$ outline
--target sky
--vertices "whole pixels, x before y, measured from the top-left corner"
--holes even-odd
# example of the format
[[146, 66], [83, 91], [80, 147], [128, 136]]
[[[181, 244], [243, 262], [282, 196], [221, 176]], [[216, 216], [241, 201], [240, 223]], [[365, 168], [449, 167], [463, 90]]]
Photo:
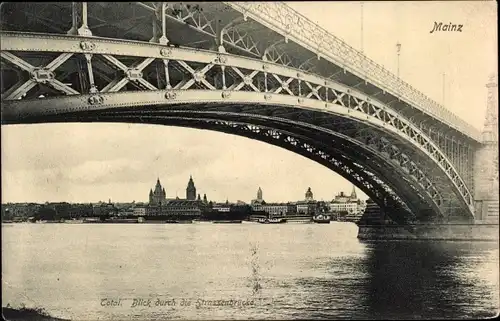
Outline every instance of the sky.
[[[2, 125], [2, 202], [91, 202], [112, 200], [118, 202], [147, 201], [149, 191], [159, 177], [169, 197], [185, 197], [185, 188], [191, 174], [199, 193], [215, 201], [249, 201], [255, 197], [258, 187], [262, 187], [264, 199], [269, 202], [303, 200], [306, 189], [310, 186], [317, 200], [330, 200], [340, 191], [351, 193], [352, 184], [325, 167], [286, 150], [242, 137], [202, 130], [161, 126], [120, 124], [73, 124]], [[289, 5], [357, 49], [363, 49], [367, 56], [396, 73], [396, 43], [401, 43], [400, 74], [403, 79], [477, 128], [482, 129], [485, 115], [487, 92], [485, 86], [490, 74], [497, 70], [497, 22], [495, 2], [364, 2], [363, 7], [363, 21], [361, 25], [361, 2], [293, 2]], [[448, 32], [432, 33], [434, 22], [463, 24], [463, 33]], [[356, 188], [359, 197], [368, 198]]]

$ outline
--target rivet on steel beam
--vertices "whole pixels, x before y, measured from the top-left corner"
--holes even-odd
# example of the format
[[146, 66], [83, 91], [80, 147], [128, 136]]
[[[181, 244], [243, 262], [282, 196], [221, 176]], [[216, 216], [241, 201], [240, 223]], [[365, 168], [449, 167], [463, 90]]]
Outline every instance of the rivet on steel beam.
[[217, 55], [217, 56], [214, 60], [215, 63], [218, 64], [225, 64], [227, 62], [227, 58], [225, 56], [221, 55]]
[[88, 102], [92, 105], [102, 104], [104, 101], [104, 97], [98, 95], [94, 95], [88, 98]]
[[264, 97], [265, 100], [269, 100], [273, 97], [269, 94], [265, 94]]
[[80, 47], [81, 49], [86, 51], [90, 51], [94, 50], [96, 46], [93, 42], [83, 41], [81, 42], [80, 43]]
[[169, 100], [171, 100], [176, 99], [177, 93], [175, 92], [171, 92], [169, 91], [165, 93], [165, 98]]
[[221, 98], [228, 98], [232, 95], [231, 94], [230, 92], [222, 92], [221, 96], [223, 97]]
[[167, 57], [171, 56], [172, 52], [172, 49], [168, 48], [163, 48], [160, 50], [160, 54], [163, 56]]

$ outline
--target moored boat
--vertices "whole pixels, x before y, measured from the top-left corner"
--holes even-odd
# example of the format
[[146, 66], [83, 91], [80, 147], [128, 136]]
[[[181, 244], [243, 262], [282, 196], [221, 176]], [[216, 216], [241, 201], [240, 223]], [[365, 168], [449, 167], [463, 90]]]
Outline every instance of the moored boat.
[[323, 214], [313, 215], [313, 222], [323, 224], [329, 224], [331, 220], [331, 216], [329, 215]]
[[112, 218], [103, 222], [106, 223], [118, 223], [122, 224], [125, 223], [129, 224], [134, 223], [138, 223], [138, 219], [136, 218]]
[[267, 224], [279, 224], [286, 223], [287, 221], [286, 219], [282, 218], [262, 218], [258, 219], [259, 224], [260, 223]]
[[194, 222], [191, 220], [166, 220], [165, 223], [168, 224], [191, 224]]

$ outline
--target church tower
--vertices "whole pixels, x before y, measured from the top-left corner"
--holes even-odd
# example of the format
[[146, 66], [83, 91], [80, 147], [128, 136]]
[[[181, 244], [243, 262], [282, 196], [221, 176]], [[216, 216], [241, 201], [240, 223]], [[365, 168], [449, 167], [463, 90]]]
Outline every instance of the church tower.
[[257, 193], [257, 199], [258, 201], [262, 201], [263, 199], [263, 194], [261, 189], [259, 186]]
[[307, 192], [306, 190], [305, 197], [306, 201], [312, 201], [314, 200], [313, 195], [313, 194], [310, 187], [308, 187]]
[[166, 201], [166, 192], [164, 188], [162, 186], [158, 177], [154, 190], [150, 190], [149, 197], [149, 203], [152, 205], [160, 205], [165, 203]]
[[186, 199], [189, 200], [196, 200], [196, 188], [193, 181], [193, 180], [191, 175], [186, 189]]

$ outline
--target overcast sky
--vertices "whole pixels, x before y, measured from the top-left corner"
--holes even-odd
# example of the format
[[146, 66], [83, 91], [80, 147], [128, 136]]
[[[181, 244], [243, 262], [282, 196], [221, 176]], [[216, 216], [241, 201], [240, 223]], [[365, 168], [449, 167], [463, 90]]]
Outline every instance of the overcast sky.
[[[187, 182], [191, 173], [199, 193], [206, 193], [209, 199], [223, 201], [249, 200], [255, 197], [257, 189], [261, 185], [266, 201], [283, 201], [303, 199], [307, 187], [311, 187], [316, 199], [330, 200], [339, 191], [351, 192], [352, 185], [335, 173], [320, 165], [288, 151], [249, 139], [215, 132], [160, 126], [117, 124], [45, 124], [31, 125], [2, 126], [2, 202], [47, 201], [90, 202], [111, 199], [115, 201], [147, 201], [149, 190], [159, 177], [167, 192], [167, 197], [184, 197]], [[402, 78], [438, 102], [443, 102], [443, 73], [446, 73], [445, 92], [446, 107], [478, 128], [482, 128], [486, 106], [486, 84], [489, 74], [497, 70], [497, 31], [496, 2], [364, 2], [363, 37], [361, 35], [361, 6], [359, 2], [293, 2], [291, 6], [356, 48], [361, 48], [361, 38], [365, 54], [394, 72], [396, 68], [396, 42], [401, 42], [400, 73]], [[463, 24], [463, 32], [430, 33], [435, 22]], [[365, 197], [358, 189], [358, 195]]]

